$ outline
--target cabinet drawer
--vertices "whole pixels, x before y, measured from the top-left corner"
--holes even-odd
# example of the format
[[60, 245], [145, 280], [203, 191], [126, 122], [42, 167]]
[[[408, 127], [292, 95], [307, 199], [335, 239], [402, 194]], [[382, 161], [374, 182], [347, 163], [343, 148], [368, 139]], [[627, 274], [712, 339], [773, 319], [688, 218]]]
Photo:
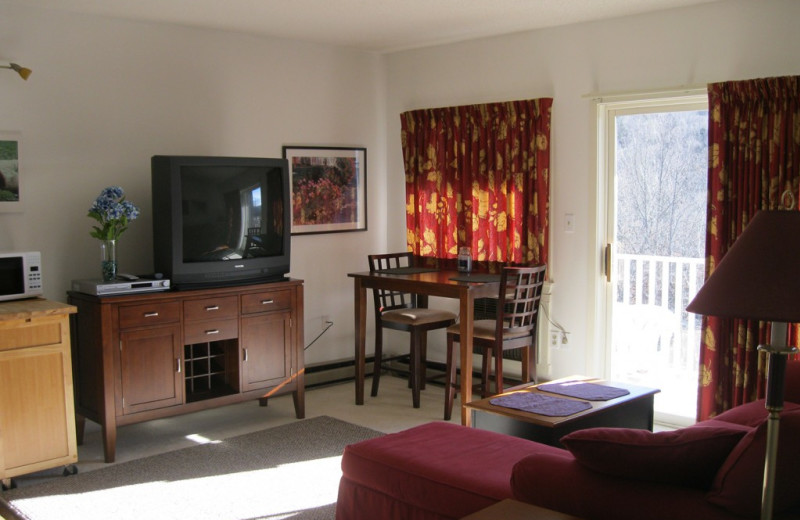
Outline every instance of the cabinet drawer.
[[233, 319], [211, 320], [187, 323], [184, 324], [184, 344], [191, 344], [230, 339], [238, 337], [238, 319], [234, 318]]
[[62, 343], [63, 332], [62, 327], [66, 322], [66, 320], [60, 319], [52, 319], [41, 318], [32, 321], [18, 320], [12, 320], [4, 322], [0, 322], [0, 350], [49, 345], [58, 344]]
[[249, 294], [242, 295], [242, 314], [250, 314], [290, 308], [291, 304], [291, 291], [286, 290], [280, 291], [273, 291]]
[[212, 298], [197, 300], [188, 300], [184, 302], [183, 315], [185, 321], [212, 320], [230, 318], [234, 318], [238, 316], [238, 300], [237, 296], [230, 296], [228, 297]]
[[156, 302], [147, 304], [127, 306], [121, 306], [119, 309], [119, 325], [121, 329], [178, 322], [180, 321], [180, 302]]

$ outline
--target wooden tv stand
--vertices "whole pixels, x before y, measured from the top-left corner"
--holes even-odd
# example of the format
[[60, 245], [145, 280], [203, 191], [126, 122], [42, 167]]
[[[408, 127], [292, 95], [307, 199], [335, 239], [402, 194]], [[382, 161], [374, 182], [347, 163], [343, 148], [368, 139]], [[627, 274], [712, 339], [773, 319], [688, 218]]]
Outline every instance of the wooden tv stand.
[[79, 310], [72, 318], [77, 440], [81, 445], [86, 418], [101, 424], [106, 462], [114, 462], [117, 426], [187, 413], [258, 398], [265, 407], [269, 397], [292, 392], [297, 419], [304, 418], [303, 287], [301, 279], [280, 282], [209, 289], [145, 293], [101, 297], [75, 292], [68, 292], [69, 303]]

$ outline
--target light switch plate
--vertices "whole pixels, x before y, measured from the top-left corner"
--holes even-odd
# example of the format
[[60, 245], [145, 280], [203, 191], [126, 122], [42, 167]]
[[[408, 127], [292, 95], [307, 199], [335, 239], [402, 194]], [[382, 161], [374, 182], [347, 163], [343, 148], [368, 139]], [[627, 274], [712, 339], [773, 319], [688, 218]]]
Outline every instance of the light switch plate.
[[573, 233], [575, 231], [574, 226], [574, 221], [575, 217], [573, 213], [569, 213], [565, 214], [565, 232], [569, 233]]

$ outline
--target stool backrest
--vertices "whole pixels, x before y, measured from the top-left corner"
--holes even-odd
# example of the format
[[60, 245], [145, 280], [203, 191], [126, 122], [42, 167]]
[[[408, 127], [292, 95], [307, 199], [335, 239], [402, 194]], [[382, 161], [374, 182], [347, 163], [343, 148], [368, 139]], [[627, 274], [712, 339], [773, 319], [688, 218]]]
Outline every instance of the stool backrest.
[[[390, 290], [377, 289], [373, 291], [376, 314], [382, 313], [389, 310], [393, 310], [405, 308], [412, 308], [416, 306], [416, 295], [410, 293]], [[414, 258], [412, 253], [408, 252], [402, 253], [392, 253], [368, 255], [368, 259], [371, 272], [407, 267], [413, 267]]]
[[535, 341], [538, 320], [539, 304], [541, 299], [545, 278], [546, 265], [540, 265], [531, 267], [505, 267], [502, 271], [500, 296], [497, 308], [498, 314], [497, 329], [498, 337], [502, 338], [505, 333], [519, 334], [530, 333]]

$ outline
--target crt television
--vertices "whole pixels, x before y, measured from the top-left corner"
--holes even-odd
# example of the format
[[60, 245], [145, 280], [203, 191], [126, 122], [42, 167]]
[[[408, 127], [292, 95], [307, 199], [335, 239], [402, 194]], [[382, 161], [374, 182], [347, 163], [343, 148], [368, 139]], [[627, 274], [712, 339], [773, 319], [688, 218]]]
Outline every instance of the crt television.
[[152, 183], [154, 270], [171, 280], [171, 285], [178, 289], [266, 282], [284, 279], [290, 268], [290, 211], [288, 162], [284, 159], [264, 158], [187, 156], [152, 156]]

